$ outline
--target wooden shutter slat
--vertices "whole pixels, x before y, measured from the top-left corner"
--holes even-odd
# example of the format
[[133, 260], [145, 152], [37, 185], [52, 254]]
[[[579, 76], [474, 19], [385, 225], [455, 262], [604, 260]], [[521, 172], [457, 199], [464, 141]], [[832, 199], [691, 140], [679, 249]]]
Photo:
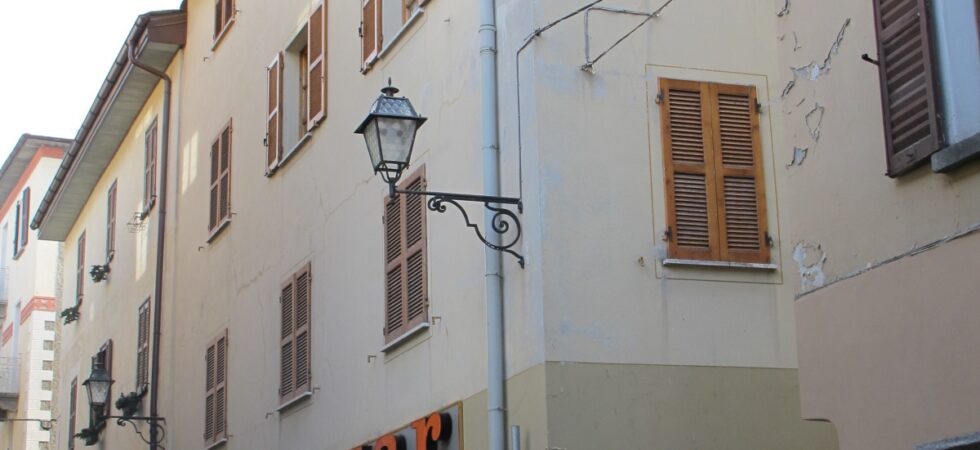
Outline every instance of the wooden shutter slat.
[[308, 56], [309, 60], [308, 73], [307, 130], [311, 130], [316, 127], [325, 116], [326, 104], [326, 74], [325, 70], [326, 62], [326, 3], [320, 2], [314, 9], [309, 18], [308, 45]]
[[295, 305], [294, 288], [294, 280], [291, 279], [281, 287], [280, 296], [281, 322], [280, 345], [280, 386], [279, 393], [281, 402], [290, 399], [294, 389], [295, 372], [294, 367], [294, 336], [295, 326], [294, 309]]
[[267, 169], [271, 171], [275, 168], [281, 159], [283, 150], [282, 135], [282, 107], [283, 99], [282, 92], [283, 68], [282, 63], [284, 55], [280, 51], [267, 69], [268, 97], [266, 128]]
[[879, 58], [879, 70], [882, 98], [882, 106], [888, 168], [888, 175], [893, 177], [909, 171], [927, 159], [930, 155], [941, 147], [943, 138], [938, 110], [938, 90], [935, 83], [928, 5], [925, 0], [908, 0], [896, 1], [874, 0], [874, 6]]

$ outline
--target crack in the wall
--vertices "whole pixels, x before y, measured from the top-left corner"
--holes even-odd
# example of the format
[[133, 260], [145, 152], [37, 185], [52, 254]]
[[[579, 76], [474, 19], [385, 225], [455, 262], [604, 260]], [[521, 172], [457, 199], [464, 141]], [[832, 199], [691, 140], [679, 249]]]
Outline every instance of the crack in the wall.
[[783, 8], [777, 13], [777, 17], [782, 17], [787, 16], [790, 12], [790, 0], [785, 0], [785, 2]]
[[794, 246], [793, 255], [793, 259], [797, 264], [801, 279], [801, 291], [806, 292], [823, 286], [827, 280], [823, 270], [825, 264], [827, 260], [827, 254], [824, 252], [819, 244], [809, 243], [801, 241]]
[[851, 19], [847, 18], [842, 26], [827, 55], [821, 64], [813, 60], [808, 64], [803, 66], [790, 68], [793, 74], [795, 79], [799, 78], [806, 79], [813, 81], [830, 72], [833, 56], [838, 54], [840, 46], [844, 38], [846, 31], [850, 24]]
[[824, 117], [825, 109], [819, 102], [815, 102], [814, 108], [807, 113], [804, 117], [804, 121], [808, 129], [810, 135], [814, 142], [819, 142], [822, 121]]

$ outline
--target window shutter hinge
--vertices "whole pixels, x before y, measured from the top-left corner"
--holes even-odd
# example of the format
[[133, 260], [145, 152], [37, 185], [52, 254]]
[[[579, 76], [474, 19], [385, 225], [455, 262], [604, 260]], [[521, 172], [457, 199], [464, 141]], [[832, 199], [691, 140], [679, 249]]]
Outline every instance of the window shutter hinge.
[[672, 229], [669, 225], [664, 233], [664, 238], [662, 239], [666, 242], [667, 242], [671, 241], [673, 236], [672, 233]]
[[269, 145], [269, 135], [267, 132], [266, 134], [263, 138], [263, 145], [264, 147], [268, 147]]
[[774, 246], [774, 241], [773, 237], [768, 233], [770, 232], [765, 232], [765, 241], [766, 245], [770, 248]]
[[664, 95], [662, 90], [659, 90], [657, 94], [655, 99], [655, 103], [658, 104], [658, 105], [663, 103], [664, 99]]
[[359, 26], [358, 29], [358, 36], [361, 38], [365, 37], [364, 36], [363, 30], [364, 22], [362, 21]]
[[763, 105], [757, 100], [756, 99], [755, 105], [755, 109], [757, 114], [762, 114], [763, 110]]

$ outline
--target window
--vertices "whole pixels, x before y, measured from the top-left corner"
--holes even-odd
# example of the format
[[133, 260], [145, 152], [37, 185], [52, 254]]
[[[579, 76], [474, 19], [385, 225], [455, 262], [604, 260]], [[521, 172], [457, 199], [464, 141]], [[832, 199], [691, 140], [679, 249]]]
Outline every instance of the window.
[[[394, 198], [386, 197], [384, 214], [385, 244], [385, 323], [384, 332], [386, 344], [400, 338], [428, 321], [426, 229], [426, 218], [424, 200], [421, 196], [400, 195]], [[401, 189], [421, 191], [425, 190], [424, 168], [422, 168], [402, 183]]]
[[230, 121], [213, 143], [211, 148], [210, 211], [209, 230], [213, 237], [231, 218], [230, 204], [230, 164], [232, 148], [232, 126]]
[[[980, 5], [969, 1], [932, 2], [925, 0], [913, 0], [898, 2], [875, 0], [874, 5], [888, 175], [894, 178], [917, 167], [946, 145], [953, 144], [980, 133], [980, 92], [976, 88], [976, 71], [966, 68], [980, 66], [980, 47], [976, 38], [980, 24]], [[939, 164], [951, 168], [960, 162], [955, 159]], [[967, 157], [977, 153], [972, 151], [962, 156]]]
[[360, 31], [362, 42], [362, 71], [367, 71], [385, 49], [396, 41], [403, 29], [429, 0], [362, 0], [362, 19]]
[[117, 194], [117, 183], [115, 180], [109, 189], [107, 197], [107, 212], [106, 235], [106, 262], [111, 261], [113, 257], [115, 249], [116, 214]]
[[41, 389], [47, 391], [51, 391], [52, 387], [52, 381], [48, 380], [42, 380], [42, 382]]
[[666, 179], [666, 203], [668, 227], [669, 257], [679, 259], [758, 263], [769, 263], [769, 253], [761, 145], [754, 87], [665, 79], [660, 79], [661, 113]]
[[155, 119], [145, 134], [145, 149], [144, 172], [143, 208], [145, 215], [154, 206], [156, 197], [157, 181], [157, 125]]
[[40, 401], [40, 410], [43, 411], [50, 411], [51, 409], [51, 402], [49, 401], [44, 400]]
[[29, 237], [30, 189], [28, 186], [22, 193], [21, 200], [17, 203], [15, 215], [14, 252], [14, 258], [19, 257], [28, 243]]
[[[113, 341], [110, 339], [102, 346], [97, 354], [92, 357], [92, 366], [93, 368], [100, 363], [105, 369], [108, 374], [110, 379], [112, 378], [113, 354]], [[111, 415], [112, 401], [106, 403], [104, 411], [97, 412], [98, 416], [89, 418], [95, 421], [92, 423], [99, 424], [104, 423], [104, 417], [107, 417]], [[107, 397], [108, 399], [112, 399], [112, 392], [110, 387], [109, 395]]]
[[42, 370], [49, 371], [53, 370], [53, 361], [48, 360], [44, 360], [43, 362], [42, 360]]
[[84, 296], [85, 272], [85, 253], [86, 233], [83, 231], [78, 239], [77, 244], [76, 284], [76, 305], [81, 304]]
[[267, 93], [268, 99], [266, 129], [267, 173], [271, 174], [305, 141], [305, 137], [322, 122], [326, 114], [326, 12], [324, 3], [319, 3], [313, 10], [307, 24], [286, 48], [284, 52], [279, 52], [267, 68]]
[[54, 341], [50, 340], [44, 340], [43, 343], [43, 350], [50, 351], [54, 349]]
[[141, 394], [147, 390], [149, 382], [149, 348], [150, 326], [150, 299], [147, 299], [139, 309], [137, 337], [137, 356], [136, 391]]
[[205, 445], [210, 445], [223, 440], [227, 437], [226, 432], [227, 390], [226, 386], [227, 366], [227, 342], [228, 338], [227, 329], [209, 343], [206, 353], [206, 388], [204, 433]]
[[73, 378], [70, 385], [69, 394], [69, 403], [68, 408], [69, 412], [68, 429], [68, 449], [73, 450], [75, 447], [74, 440], [75, 442], [74, 436], [76, 432], [77, 395], [77, 384], [78, 386], [77, 378]]
[[44, 324], [44, 329], [47, 331], [54, 331], [55, 329], [55, 322], [53, 321], [45, 321]]
[[214, 28], [213, 33], [213, 40], [215, 44], [223, 37], [227, 30], [231, 25], [233, 23], [236, 11], [235, 0], [215, 0]]
[[283, 283], [280, 295], [281, 315], [280, 364], [280, 386], [279, 390], [280, 404], [285, 404], [311, 391], [311, 338], [310, 334], [311, 306], [311, 280], [310, 267], [308, 263], [303, 269], [293, 275]]

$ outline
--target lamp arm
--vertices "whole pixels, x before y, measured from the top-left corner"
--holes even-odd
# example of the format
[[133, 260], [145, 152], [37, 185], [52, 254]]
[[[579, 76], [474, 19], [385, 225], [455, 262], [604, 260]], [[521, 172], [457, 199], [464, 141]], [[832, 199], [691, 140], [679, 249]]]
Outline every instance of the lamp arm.
[[[508, 253], [517, 258], [518, 262], [523, 269], [525, 265], [525, 257], [512, 249], [521, 238], [522, 230], [520, 221], [516, 212], [495, 205], [516, 205], [518, 214], [523, 211], [522, 199], [518, 198], [437, 192], [404, 190], [398, 189], [391, 183], [390, 190], [392, 198], [398, 194], [430, 197], [427, 203], [427, 208], [431, 211], [442, 213], [446, 211], [446, 203], [451, 204], [457, 208], [463, 216], [467, 226], [473, 229], [479, 239], [489, 248]], [[466, 211], [459, 203], [461, 201], [483, 203], [485, 208], [493, 213], [491, 224], [493, 230], [502, 236], [514, 227], [514, 236], [510, 239], [499, 244], [488, 241], [477, 225], [470, 220]]]

